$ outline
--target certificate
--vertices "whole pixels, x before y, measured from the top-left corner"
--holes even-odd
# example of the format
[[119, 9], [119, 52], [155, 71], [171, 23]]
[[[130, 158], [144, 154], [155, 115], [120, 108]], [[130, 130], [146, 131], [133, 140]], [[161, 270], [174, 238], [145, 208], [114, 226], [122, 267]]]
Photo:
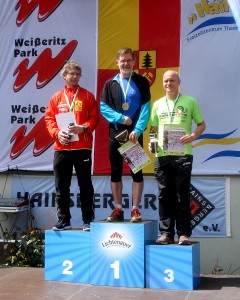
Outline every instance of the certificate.
[[184, 145], [180, 143], [180, 139], [185, 135], [186, 135], [186, 130], [181, 125], [175, 124], [166, 124], [164, 125], [163, 138], [163, 151], [164, 155], [185, 155], [185, 145]]
[[129, 141], [128, 141], [119, 148], [118, 149], [118, 150], [123, 157], [123, 158], [131, 169], [134, 174], [145, 167], [146, 166], [151, 163], [151, 160], [138, 142], [136, 144]]
[[[70, 123], [76, 123], [75, 118], [74, 112], [68, 112], [64, 113], [58, 114], [54, 117], [56, 117], [57, 124], [59, 129], [66, 132], [67, 133], [68, 131], [68, 127]], [[79, 138], [78, 134], [73, 134], [72, 136], [71, 134], [70, 142], [77, 141], [79, 140]]]

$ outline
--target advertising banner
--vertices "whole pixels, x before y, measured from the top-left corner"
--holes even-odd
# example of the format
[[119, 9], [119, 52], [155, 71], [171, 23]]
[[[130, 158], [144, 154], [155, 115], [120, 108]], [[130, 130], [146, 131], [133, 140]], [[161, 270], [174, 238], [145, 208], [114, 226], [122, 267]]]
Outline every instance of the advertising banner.
[[240, 135], [239, 102], [240, 96], [239, 59], [240, 44], [239, 31], [227, 1], [187, 0], [181, 0], [181, 56], [180, 60], [181, 92], [193, 96], [198, 100], [204, 116], [207, 128], [203, 135], [194, 143], [194, 174], [239, 174], [240, 170], [239, 165], [239, 161], [240, 153], [239, 149]]
[[[229, 221], [226, 206], [227, 201], [225, 192], [226, 186], [226, 182], [225, 178], [193, 178], [191, 186], [191, 203], [193, 236], [203, 237], [222, 237], [227, 235], [227, 225]], [[25, 196], [29, 197], [31, 205], [31, 213], [34, 217], [37, 227], [44, 229], [51, 229], [57, 220], [56, 212], [57, 210], [55, 200], [54, 177], [36, 176], [31, 177], [27, 176], [13, 176], [12, 187], [12, 197], [16, 197]], [[95, 209], [95, 220], [98, 221], [106, 220], [114, 208], [114, 201], [110, 186], [110, 178], [107, 176], [93, 176], [93, 183], [95, 191], [94, 197]], [[143, 220], [159, 220], [158, 211], [158, 193], [156, 183], [154, 177], [146, 177], [144, 183], [144, 189], [140, 209]], [[72, 217], [71, 222], [73, 228], [82, 228], [82, 222], [79, 193], [76, 177], [73, 177], [71, 188], [71, 213]], [[123, 180], [124, 187], [122, 201], [125, 221], [130, 220], [131, 216], [132, 198], [132, 187], [130, 178], [127, 175]]]
[[0, 6], [0, 36], [1, 42], [0, 71], [0, 98], [1, 104], [0, 117], [1, 121], [0, 158], [0, 171], [23, 169], [37, 171], [52, 170], [53, 142], [46, 129], [44, 118], [46, 108], [52, 95], [59, 90], [63, 88], [65, 83], [60, 74], [61, 69], [67, 60], [77, 61], [82, 66], [83, 74], [80, 80], [80, 84], [95, 94], [96, 90], [96, 81], [97, 59], [96, 53], [97, 45], [97, 1], [52, 0], [12, 1], [2, 0]]

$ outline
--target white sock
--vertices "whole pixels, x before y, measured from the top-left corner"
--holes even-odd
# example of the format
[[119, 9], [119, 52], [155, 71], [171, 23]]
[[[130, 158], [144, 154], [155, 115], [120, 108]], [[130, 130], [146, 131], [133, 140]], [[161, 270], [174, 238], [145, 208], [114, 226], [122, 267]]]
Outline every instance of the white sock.
[[132, 211], [134, 209], [139, 209], [139, 206], [133, 205], [132, 207]]
[[122, 204], [116, 204], [116, 208], [122, 209]]

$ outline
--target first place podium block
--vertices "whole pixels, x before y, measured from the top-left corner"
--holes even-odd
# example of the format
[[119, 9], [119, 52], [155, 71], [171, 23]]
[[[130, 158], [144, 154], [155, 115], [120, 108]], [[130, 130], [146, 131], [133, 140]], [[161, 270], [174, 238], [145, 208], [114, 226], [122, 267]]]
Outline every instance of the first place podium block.
[[79, 230], [57, 231], [49, 230], [45, 230], [45, 280], [62, 281], [70, 282], [89, 283], [90, 281], [90, 232], [84, 232]]
[[91, 247], [92, 251], [91, 260], [91, 284], [97, 285], [131, 287], [136, 287], [145, 288], [145, 245], [155, 242], [158, 232], [157, 225], [157, 221], [144, 221], [140, 223], [121, 222], [117, 223], [108, 223], [103, 221], [101, 222], [95, 222], [91, 224]]
[[151, 288], [181, 290], [192, 290], [198, 286], [200, 282], [200, 245], [198, 242], [191, 245], [181, 246], [177, 244], [173, 245], [150, 245], [146, 246], [146, 287]]

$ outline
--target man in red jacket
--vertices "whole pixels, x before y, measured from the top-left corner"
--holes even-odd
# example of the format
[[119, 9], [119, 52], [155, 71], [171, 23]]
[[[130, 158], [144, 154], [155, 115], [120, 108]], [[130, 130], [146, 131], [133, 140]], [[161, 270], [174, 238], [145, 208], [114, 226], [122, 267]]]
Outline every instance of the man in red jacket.
[[[70, 198], [70, 190], [73, 166], [75, 170], [80, 190], [80, 197], [83, 225], [83, 231], [90, 231], [90, 222], [94, 220], [94, 191], [91, 176], [92, 158], [91, 160], [93, 138], [92, 133], [95, 129], [99, 120], [99, 110], [93, 94], [87, 90], [79, 86], [79, 82], [82, 72], [80, 65], [75, 62], [67, 62], [64, 66], [61, 72], [62, 77], [65, 81], [65, 85], [63, 89], [54, 94], [51, 99], [45, 115], [46, 126], [50, 134], [54, 140], [54, 154], [53, 167], [55, 178], [56, 198], [58, 222], [53, 228], [53, 230], [62, 230], [71, 229]], [[57, 115], [67, 113], [71, 115], [70, 111], [75, 120], [69, 124], [68, 129], [60, 130], [56, 118]], [[71, 138], [73, 134], [75, 139]]]

